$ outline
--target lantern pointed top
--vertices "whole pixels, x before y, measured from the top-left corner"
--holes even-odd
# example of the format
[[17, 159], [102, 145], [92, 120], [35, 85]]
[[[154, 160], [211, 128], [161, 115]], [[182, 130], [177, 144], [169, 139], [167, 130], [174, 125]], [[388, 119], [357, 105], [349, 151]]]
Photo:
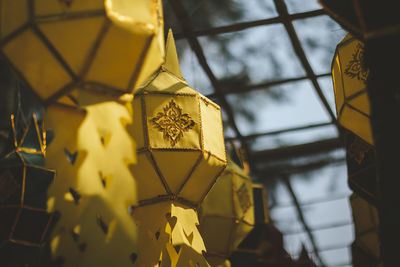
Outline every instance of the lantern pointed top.
[[168, 35], [166, 45], [166, 59], [164, 64], [164, 68], [168, 70], [170, 72], [182, 79], [183, 79], [179, 64], [174, 37], [173, 36], [172, 30], [170, 29], [168, 33]]

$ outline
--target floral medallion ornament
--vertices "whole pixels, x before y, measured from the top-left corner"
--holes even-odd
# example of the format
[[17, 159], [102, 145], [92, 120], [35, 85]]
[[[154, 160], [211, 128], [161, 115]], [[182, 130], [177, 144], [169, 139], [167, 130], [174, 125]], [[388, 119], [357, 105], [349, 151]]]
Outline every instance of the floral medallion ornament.
[[363, 60], [363, 43], [348, 34], [337, 46], [334, 58], [332, 64], [332, 73], [338, 122], [341, 126], [357, 135], [369, 144], [373, 144], [373, 140], [370, 122], [370, 108], [368, 96], [366, 88], [366, 82], [369, 71], [365, 68]]
[[236, 191], [241, 209], [242, 209], [243, 213], [245, 213], [252, 205], [251, 199], [248, 188], [247, 188], [245, 183], [243, 183], [241, 187]]
[[347, 65], [344, 73], [350, 77], [352, 78], [356, 78], [361, 81], [366, 82], [368, 74], [368, 70], [364, 67], [363, 60], [364, 62], [363, 55], [364, 51], [362, 43], [358, 43], [356, 47], [355, 51], [352, 56], [352, 58]]
[[355, 140], [351, 143], [349, 147], [348, 152], [349, 157], [359, 164], [359, 165], [364, 161], [365, 155], [371, 148], [370, 149], [370, 145], [366, 144], [364, 141], [359, 138], [355, 137]]
[[182, 114], [182, 110], [172, 99], [168, 105], [164, 107], [164, 112], [159, 112], [156, 117], [152, 118], [151, 121], [153, 123], [154, 127], [162, 131], [164, 135], [164, 139], [169, 140], [172, 146], [176, 146], [174, 145], [180, 140], [183, 135], [183, 133], [188, 131], [194, 127], [195, 123], [187, 113]]

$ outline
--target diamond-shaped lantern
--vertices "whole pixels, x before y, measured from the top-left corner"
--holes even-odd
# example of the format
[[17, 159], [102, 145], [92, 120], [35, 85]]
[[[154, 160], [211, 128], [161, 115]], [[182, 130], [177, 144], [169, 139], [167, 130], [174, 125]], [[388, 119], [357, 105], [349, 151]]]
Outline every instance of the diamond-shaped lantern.
[[355, 265], [353, 266], [360, 267], [364, 265], [356, 265], [356, 264], [364, 259], [367, 258], [371, 266], [381, 266], [382, 260], [380, 250], [379, 225], [379, 221], [378, 212], [375, 206], [372, 205], [362, 198], [355, 194], [350, 195], [350, 202], [353, 216], [355, 233], [355, 240], [352, 246], [352, 250], [355, 254], [353, 258]]
[[228, 166], [219, 178], [203, 202], [200, 209], [200, 230], [207, 249], [207, 260], [213, 265], [222, 264], [230, 255], [239, 244], [253, 228], [254, 224], [254, 207], [252, 183], [250, 177], [238, 166], [230, 160], [228, 160]]
[[178, 201], [189, 206], [196, 206], [200, 203], [212, 186], [216, 179], [226, 166], [226, 160], [220, 107], [188, 86], [181, 74], [172, 33], [171, 31], [168, 36], [166, 58], [166, 62], [158, 73], [142, 88], [135, 94], [133, 103], [134, 117], [133, 137], [137, 143], [137, 163], [132, 169], [137, 182], [139, 205], [144, 205], [167, 200]]
[[39, 247], [45, 239], [50, 225], [55, 214], [49, 214], [46, 209], [47, 193], [47, 189], [53, 180], [55, 173], [54, 171], [43, 167], [46, 145], [45, 137], [42, 133], [34, 114], [28, 125], [22, 133], [17, 133], [15, 128], [14, 117], [12, 114], [11, 119], [12, 137], [10, 141], [11, 148], [10, 152], [0, 159], [0, 244], [0, 248], [14, 246], [18, 246]]
[[30, 1], [22, 0], [3, 0], [0, 7], [3, 11], [0, 22], [0, 50], [21, 77], [39, 96], [46, 104], [58, 100], [63, 103], [76, 106], [79, 101], [78, 91], [82, 89], [95, 90], [102, 93], [118, 95], [125, 93], [131, 93], [136, 86], [145, 80], [158, 69], [163, 60], [163, 24], [161, 0], [34, 0]]
[[364, 47], [362, 43], [350, 35], [347, 35], [337, 46], [334, 58], [332, 64], [332, 74], [334, 87], [337, 115], [339, 124], [360, 137], [369, 144], [374, 144], [370, 122], [370, 105], [366, 88], [366, 83], [368, 74], [368, 70], [364, 68], [363, 59]]

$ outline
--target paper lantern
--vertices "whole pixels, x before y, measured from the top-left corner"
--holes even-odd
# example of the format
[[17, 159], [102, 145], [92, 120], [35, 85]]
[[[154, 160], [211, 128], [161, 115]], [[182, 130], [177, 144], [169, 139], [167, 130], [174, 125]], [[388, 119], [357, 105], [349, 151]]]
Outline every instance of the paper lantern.
[[[260, 184], [253, 184], [254, 216], [255, 223], [254, 227], [250, 232], [243, 240], [234, 251], [230, 257], [231, 262], [232, 266], [258, 266], [258, 261], [261, 257], [263, 246], [267, 240], [265, 239], [270, 232], [269, 217], [267, 201], [266, 192], [264, 185]], [[273, 246], [270, 245], [265, 248], [269, 249]]]
[[15, 128], [14, 116], [12, 114], [11, 118], [12, 138], [10, 139], [11, 151], [0, 159], [0, 232], [1, 252], [9, 251], [11, 258], [12, 250], [21, 247], [34, 247], [39, 248], [44, 242], [47, 236], [47, 233], [55, 214], [49, 214], [46, 209], [47, 193], [47, 189], [54, 178], [55, 171], [43, 167], [45, 152], [46, 154], [46, 138], [41, 129], [34, 114], [23, 133], [18, 133]]
[[89, 105], [83, 109], [76, 109], [62, 105], [55, 104], [48, 107], [45, 118], [46, 126], [54, 131], [54, 139], [48, 153], [46, 165], [57, 169], [58, 180], [49, 188], [49, 197], [48, 206], [49, 210], [59, 210], [62, 215], [51, 236], [51, 249], [53, 257], [53, 262], [63, 262], [63, 266], [136, 266], [139, 256], [137, 225], [131, 216], [131, 207], [137, 205], [137, 197], [135, 180], [130, 171], [130, 166], [136, 162], [135, 144], [129, 132], [132, 125], [132, 118], [131, 99], [117, 99], [91, 93], [83, 92], [88, 94], [88, 98], [101, 100], [97, 104]]
[[370, 203], [376, 206], [377, 204], [378, 177], [376, 172], [375, 149], [374, 147], [349, 131], [344, 130], [343, 132], [346, 148], [346, 157], [348, 176], [348, 183], [350, 188], [358, 195], [366, 200]]
[[376, 208], [365, 200], [353, 193], [350, 197], [350, 202], [353, 216], [355, 233], [355, 245], [353, 245], [357, 247], [357, 250], [361, 250], [371, 260], [372, 266], [379, 266], [382, 262], [380, 252], [379, 223], [378, 212]]
[[339, 124], [360, 137], [369, 144], [374, 144], [370, 122], [370, 105], [366, 88], [366, 83], [368, 74], [368, 70], [364, 68], [363, 59], [364, 47], [362, 43], [350, 35], [348, 35], [338, 44], [332, 64], [332, 74], [334, 87], [336, 106], [337, 116]]
[[400, 31], [400, 22], [396, 2], [390, 1], [379, 2], [366, 0], [318, 0], [328, 14], [339, 23], [347, 30], [363, 39], [369, 39], [378, 38], [384, 36], [398, 34]]
[[158, 69], [163, 60], [163, 21], [161, 0], [34, 0], [30, 1], [22, 0], [3, 0], [0, 8], [5, 11], [1, 17], [0, 48], [3, 54], [21, 77], [37, 94], [47, 104], [58, 100], [63, 103], [75, 105], [79, 102], [77, 90], [83, 89], [94, 90], [108, 94], [120, 95], [124, 93], [131, 93], [137, 85], [145, 80]]
[[212, 186], [216, 179], [226, 166], [226, 160], [220, 107], [188, 86], [181, 74], [172, 33], [168, 34], [166, 62], [157, 74], [153, 76], [148, 83], [135, 94], [133, 103], [134, 117], [133, 137], [137, 143], [137, 164], [133, 166], [132, 170], [137, 182], [138, 189], [139, 205], [145, 205], [168, 200], [173, 200], [189, 206], [196, 206], [200, 203]]
[[254, 213], [252, 183], [250, 177], [238, 166], [229, 159], [228, 164], [226, 169], [221, 175], [203, 202], [200, 209], [200, 231], [203, 237], [207, 250], [207, 259], [213, 265], [222, 264], [230, 255], [239, 244], [253, 228], [254, 222]]

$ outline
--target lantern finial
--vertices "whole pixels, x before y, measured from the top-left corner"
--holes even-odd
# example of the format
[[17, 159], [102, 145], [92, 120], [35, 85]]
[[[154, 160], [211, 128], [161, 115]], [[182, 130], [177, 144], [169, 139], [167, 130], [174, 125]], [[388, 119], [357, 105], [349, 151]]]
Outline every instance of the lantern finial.
[[174, 39], [172, 30], [170, 29], [168, 33], [168, 35], [166, 45], [166, 60], [164, 65], [163, 65], [165, 69], [182, 79], [183, 79], [179, 64], [176, 48], [175, 41]]

